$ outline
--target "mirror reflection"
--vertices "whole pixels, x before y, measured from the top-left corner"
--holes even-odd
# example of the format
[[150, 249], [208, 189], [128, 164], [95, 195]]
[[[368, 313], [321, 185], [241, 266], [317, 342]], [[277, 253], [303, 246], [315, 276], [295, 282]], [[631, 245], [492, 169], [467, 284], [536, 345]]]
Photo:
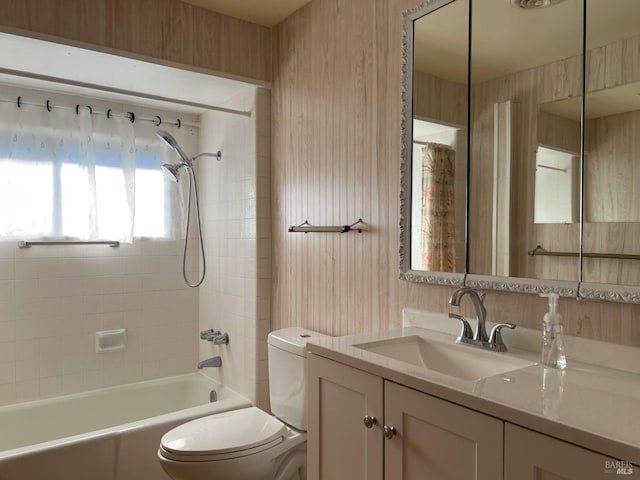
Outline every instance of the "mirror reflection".
[[[585, 109], [584, 208], [584, 242], [583, 281], [609, 284], [640, 285], [640, 261], [633, 256], [640, 255], [640, 165], [638, 161], [640, 154], [640, 60], [637, 54], [640, 43], [640, 3], [636, 0], [616, 0], [614, 9], [607, 0], [587, 0], [587, 67]], [[624, 258], [614, 258], [620, 254]]]
[[[574, 157], [580, 153], [580, 122], [567, 121], [550, 108], [556, 102], [570, 98], [580, 101], [582, 89], [582, 0], [567, 0], [545, 8], [521, 8], [521, 2], [490, 1], [482, 2], [482, 8], [475, 8], [472, 15], [471, 78], [471, 149], [470, 154], [469, 273], [495, 276], [578, 281], [579, 275], [579, 224], [570, 223], [578, 218], [577, 203], [563, 187], [577, 190], [578, 164]], [[529, 254], [539, 246], [546, 251], [572, 252], [576, 257], [553, 257]], [[530, 7], [535, 2], [524, 2]]]
[[580, 96], [572, 99], [541, 104], [539, 108], [537, 123], [537, 144], [535, 162], [534, 224], [558, 223], [566, 224], [579, 222], [581, 129], [580, 125], [581, 107]]
[[411, 269], [441, 272], [465, 272], [465, 260], [466, 161], [467, 157], [467, 96], [468, 26], [469, 0], [456, 0], [450, 3], [440, 2], [441, 7], [414, 21], [413, 123], [411, 177]]
[[536, 153], [535, 195], [534, 218], [534, 223], [574, 223], [578, 221], [579, 175], [579, 155], [574, 152], [567, 152], [557, 149], [546, 147], [539, 144]]

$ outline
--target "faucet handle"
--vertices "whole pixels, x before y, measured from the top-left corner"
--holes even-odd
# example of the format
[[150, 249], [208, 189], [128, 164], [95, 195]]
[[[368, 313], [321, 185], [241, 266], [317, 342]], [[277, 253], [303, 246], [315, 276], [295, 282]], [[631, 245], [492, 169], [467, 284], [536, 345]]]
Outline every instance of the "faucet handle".
[[462, 322], [462, 326], [460, 334], [459, 339], [473, 339], [473, 332], [471, 327], [468, 321], [461, 315], [453, 313], [449, 313], [449, 318], [456, 319]]
[[516, 325], [511, 323], [499, 323], [494, 326], [491, 331], [488, 342], [492, 350], [499, 352], [506, 352], [507, 348], [503, 341], [501, 332], [502, 328], [516, 329]]

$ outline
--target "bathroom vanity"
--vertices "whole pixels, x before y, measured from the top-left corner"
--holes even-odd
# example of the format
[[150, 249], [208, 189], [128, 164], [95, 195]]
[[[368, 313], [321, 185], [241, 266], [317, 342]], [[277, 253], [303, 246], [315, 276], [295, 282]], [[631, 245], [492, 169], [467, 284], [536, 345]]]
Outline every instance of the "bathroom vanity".
[[[636, 373], [594, 366], [572, 359], [566, 371], [545, 368], [537, 363], [537, 353], [521, 348], [533, 345], [539, 333], [522, 331], [505, 337], [511, 351], [505, 354], [483, 351], [455, 344], [456, 334], [415, 327], [398, 330], [330, 339], [309, 346], [309, 395], [310, 419], [308, 443], [309, 479], [476, 479], [480, 480], [573, 479], [640, 478], [640, 376]], [[604, 344], [579, 340], [574, 350], [593, 351]]]

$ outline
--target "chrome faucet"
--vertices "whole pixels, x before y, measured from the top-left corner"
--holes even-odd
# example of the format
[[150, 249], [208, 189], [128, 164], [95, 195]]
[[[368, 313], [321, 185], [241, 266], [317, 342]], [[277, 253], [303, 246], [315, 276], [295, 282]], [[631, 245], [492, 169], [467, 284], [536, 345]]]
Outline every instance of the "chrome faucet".
[[217, 356], [201, 361], [197, 364], [197, 368], [200, 369], [204, 367], [221, 367], [222, 363], [221, 357], [220, 356]]
[[507, 348], [502, 338], [501, 332], [502, 328], [516, 329], [516, 325], [511, 323], [504, 323], [496, 324], [488, 335], [486, 329], [486, 317], [487, 313], [484, 304], [485, 294], [480, 294], [475, 290], [467, 286], [456, 289], [449, 299], [450, 306], [459, 306], [462, 298], [467, 294], [471, 300], [476, 312], [476, 330], [474, 335], [472, 328], [467, 320], [461, 315], [453, 313], [449, 313], [449, 318], [453, 318], [462, 322], [462, 326], [461, 333], [455, 342], [477, 347], [484, 348], [500, 352], [506, 352]]

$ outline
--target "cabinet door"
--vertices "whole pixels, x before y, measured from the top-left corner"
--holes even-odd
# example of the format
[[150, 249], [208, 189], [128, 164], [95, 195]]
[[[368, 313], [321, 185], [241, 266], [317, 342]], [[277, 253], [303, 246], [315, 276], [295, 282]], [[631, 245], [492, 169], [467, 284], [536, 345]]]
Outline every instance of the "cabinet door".
[[[308, 366], [309, 421], [308, 430], [308, 480], [383, 480], [383, 453], [382, 420], [383, 380], [378, 377], [315, 355], [308, 355]], [[364, 420], [365, 416], [376, 418], [370, 427], [365, 426]]]
[[640, 469], [624, 462], [613, 459], [592, 451], [507, 423], [505, 427], [505, 480], [601, 480], [611, 478], [640, 478]]
[[385, 478], [396, 480], [491, 480], [502, 479], [503, 471], [503, 422], [499, 420], [416, 391], [391, 382], [385, 382], [385, 426], [395, 428], [393, 436], [385, 441]]

